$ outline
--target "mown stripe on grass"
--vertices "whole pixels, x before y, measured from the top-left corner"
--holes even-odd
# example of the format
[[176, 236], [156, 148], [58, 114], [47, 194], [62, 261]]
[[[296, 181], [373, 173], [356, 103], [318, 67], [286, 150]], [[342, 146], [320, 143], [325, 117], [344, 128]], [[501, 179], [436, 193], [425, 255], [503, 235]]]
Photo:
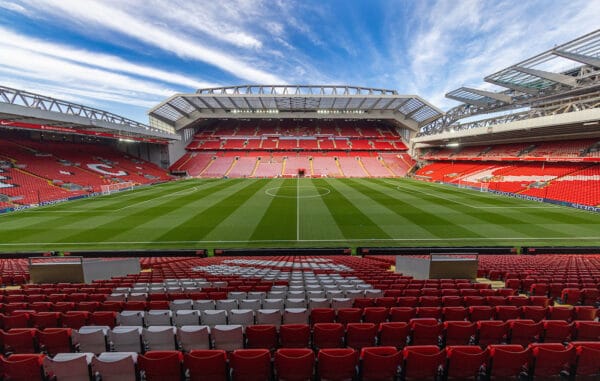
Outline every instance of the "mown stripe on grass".
[[[568, 237], [569, 233], [535, 224], [531, 224], [527, 219], [511, 217], [505, 213], [498, 209], [477, 209], [468, 206], [468, 198], [460, 201], [447, 198], [442, 195], [436, 194], [435, 191], [420, 194], [420, 199], [442, 206], [452, 210], [458, 215], [469, 216], [475, 220], [471, 223], [484, 229], [483, 233], [491, 238], [497, 235], [498, 231], [494, 230], [494, 226], [512, 230], [511, 236], [518, 236], [523, 235], [527, 237]], [[388, 182], [384, 182], [385, 186], [407, 192], [407, 191], [396, 187]]]
[[490, 193], [477, 191], [470, 189], [458, 188], [451, 185], [431, 183], [427, 182], [410, 179], [398, 179], [397, 184], [399, 186], [412, 186], [417, 188], [422, 191], [424, 189], [431, 190], [449, 195], [458, 196], [459, 201], [467, 197], [471, 203], [474, 201], [482, 204], [482, 206], [494, 206], [510, 204], [515, 205], [522, 205], [525, 200], [521, 200], [510, 198], [505, 198], [501, 199]]
[[300, 198], [300, 240], [310, 240], [343, 239], [344, 237], [335, 220], [327, 208], [325, 204], [324, 198], [332, 197], [330, 188], [317, 188], [314, 180], [310, 179], [301, 179], [300, 184], [301, 196], [306, 195], [312, 196], [315, 195], [321, 195], [318, 197]]
[[65, 226], [54, 230], [55, 235], [50, 237], [44, 237], [44, 231], [38, 231], [35, 240], [58, 241], [66, 242], [89, 241], [101, 241], [108, 240], [115, 236], [125, 233], [134, 229], [138, 226], [153, 219], [159, 219], [163, 215], [168, 213], [176, 209], [181, 208], [197, 200], [211, 195], [218, 191], [233, 186], [239, 182], [239, 180], [231, 180], [223, 182], [217, 182], [211, 183], [207, 186], [191, 193], [186, 193], [180, 197], [174, 196], [167, 198], [163, 198], [155, 202], [147, 203], [147, 207], [142, 209], [130, 208], [117, 213], [106, 214], [94, 217], [87, 217], [73, 222], [73, 227]]
[[[233, 193], [211, 205], [198, 213], [190, 213], [188, 218], [183, 218], [179, 225], [172, 226], [169, 230], [159, 235], [154, 239], [155, 241], [170, 240], [201, 240], [225, 219], [234, 212], [264, 186], [262, 181], [253, 179], [251, 180], [246, 179], [241, 184], [244, 186]], [[245, 223], [241, 220], [240, 223]]]
[[[530, 223], [548, 223], [547, 219], [550, 219], [560, 224], [595, 225], [600, 224], [600, 215], [593, 213], [589, 213], [576, 209], [547, 204], [489, 193], [484, 193], [469, 189], [459, 189], [449, 185], [439, 184], [435, 184], [406, 179], [402, 179], [399, 183], [400, 186], [413, 186], [417, 189], [421, 189], [425, 187], [429, 190], [446, 194], [452, 194], [463, 198], [469, 198], [465, 201], [469, 204], [473, 201], [483, 201], [488, 200], [494, 206], [508, 206], [507, 210], [502, 210], [503, 213], [520, 216], [526, 213]], [[509, 208], [513, 206], [524, 206], [516, 210]], [[471, 206], [476, 208], [481, 205], [473, 204]], [[548, 207], [546, 208], [536, 208], [541, 205]], [[536, 216], [542, 220], [535, 220]], [[530, 208], [524, 207], [531, 206]]]
[[[474, 198], [483, 197], [495, 201], [497, 206], [508, 206], [505, 210], [498, 208], [501, 212], [516, 216], [520, 219], [526, 214], [528, 223], [549, 224], [551, 220], [561, 225], [570, 224], [576, 225], [596, 225], [600, 224], [600, 215], [595, 213], [589, 213], [581, 210], [516, 198], [488, 193], [483, 193], [468, 189], [458, 189], [447, 185], [426, 183], [413, 180], [403, 179], [401, 182], [402, 186], [409, 185], [420, 187], [427, 187], [429, 191], [440, 192], [445, 194], [450, 192], [458, 196], [469, 199], [462, 202], [470, 203]], [[510, 208], [513, 206], [528, 206], [532, 207], [524, 207], [517, 210]], [[590, 229], [586, 226], [584, 230], [588, 231], [595, 228], [594, 226]], [[536, 206], [548, 206], [545, 208], [539, 208]], [[480, 205], [471, 205], [472, 207], [476, 208]]]
[[256, 226], [249, 240], [266, 240], [270, 239], [277, 240], [292, 240], [296, 239], [297, 228], [296, 223], [297, 219], [296, 208], [297, 199], [291, 196], [291, 192], [297, 196], [296, 191], [290, 192], [296, 185], [297, 180], [287, 179], [280, 184], [279, 188], [272, 199], [262, 218]]
[[277, 187], [285, 181], [281, 179], [274, 180], [268, 179], [259, 180], [263, 187], [218, 225], [209, 233], [205, 235], [204, 240], [212, 240], [216, 241], [223, 240], [249, 240], [252, 235], [256, 230], [256, 228], [261, 222], [273, 200], [273, 196], [268, 195], [266, 192], [271, 190], [272, 187]]
[[371, 196], [359, 190], [356, 186], [362, 186], [358, 183], [362, 181], [369, 183], [369, 179], [359, 180], [341, 179], [337, 181], [339, 188], [353, 204], [365, 214], [369, 216], [377, 225], [389, 235], [394, 238], [412, 238], [416, 237], [429, 238], [437, 238], [437, 236], [433, 235], [428, 231], [387, 207], [390, 204], [396, 201], [388, 196], [384, 201], [380, 200], [374, 200]]
[[[390, 185], [380, 180], [364, 180], [363, 184], [355, 180], [349, 180], [354, 188], [365, 195], [394, 213], [413, 224], [428, 232], [434, 237], [440, 238], [457, 237], [474, 238], [483, 236], [477, 232], [460, 225], [454, 221], [447, 219], [443, 213], [438, 213], [432, 212], [439, 205], [434, 205], [411, 202], [411, 197], [397, 193], [386, 193], [382, 191]], [[411, 238], [429, 238], [427, 237], [408, 237]]]
[[[96, 199], [84, 199], [71, 202], [67, 202], [37, 209], [33, 209], [8, 215], [0, 219], [0, 236], [12, 236], [27, 237], [27, 230], [38, 231], [48, 230], [49, 226], [56, 227], [66, 227], [73, 224], [80, 228], [79, 221], [92, 220], [109, 213], [103, 210], [109, 205], [114, 205], [109, 209], [111, 210], [120, 205], [132, 205], [133, 203], [163, 197], [178, 191], [189, 188], [189, 184], [180, 184], [176, 187], [166, 187], [169, 183], [163, 185], [153, 186], [144, 190], [152, 188], [153, 192], [146, 192], [142, 195], [137, 195], [131, 198], [131, 193], [124, 192], [109, 196], [107, 197], [117, 197], [109, 203], [103, 203], [99, 206]], [[86, 209], [78, 209], [71, 213], [59, 214], [43, 213], [47, 211], [70, 211], [74, 206]], [[119, 201], [122, 199], [127, 199], [124, 201]]]
[[331, 195], [322, 199], [345, 238], [350, 239], [373, 238], [393, 238], [384, 231], [368, 216], [356, 207], [353, 202], [346, 197], [343, 193], [339, 191], [335, 184], [337, 180], [329, 180], [317, 179], [314, 183], [318, 186], [325, 186], [331, 189]]

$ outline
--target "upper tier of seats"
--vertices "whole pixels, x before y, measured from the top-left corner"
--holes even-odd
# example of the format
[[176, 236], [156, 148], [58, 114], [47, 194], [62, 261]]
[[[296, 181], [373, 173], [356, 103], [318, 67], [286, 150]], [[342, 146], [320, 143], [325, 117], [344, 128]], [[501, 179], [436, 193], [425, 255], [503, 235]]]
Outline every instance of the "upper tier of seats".
[[284, 120], [280, 121], [221, 121], [197, 132], [193, 139], [187, 147], [188, 151], [242, 150], [263, 151], [324, 151], [329, 150], [358, 151], [362, 150], [371, 151], [406, 151], [407, 147], [395, 130], [386, 124], [360, 121], [336, 121], [320, 122], [314, 121], [308, 122]]
[[170, 176], [164, 170], [149, 162], [133, 157], [105, 144], [96, 144], [31, 140], [19, 134], [4, 134], [0, 140], [0, 195], [7, 196], [3, 201], [9, 207], [57, 200], [101, 191], [101, 186], [120, 183], [147, 184], [169, 180]]
[[596, 139], [581, 139], [575, 140], [544, 142], [522, 143], [491, 145], [473, 146], [454, 148], [441, 148], [428, 150], [421, 155], [421, 159], [426, 160], [474, 160], [497, 161], [529, 160], [532, 161], [600, 161], [600, 140]]

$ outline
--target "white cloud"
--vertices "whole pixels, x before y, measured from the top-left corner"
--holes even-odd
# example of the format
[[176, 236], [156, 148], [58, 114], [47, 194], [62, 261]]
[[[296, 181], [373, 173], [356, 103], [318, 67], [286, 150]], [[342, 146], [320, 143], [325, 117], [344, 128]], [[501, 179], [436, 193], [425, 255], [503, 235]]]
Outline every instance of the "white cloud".
[[259, 49], [264, 45], [253, 30], [257, 26], [251, 27], [250, 23], [261, 16], [262, 6], [260, 1], [255, 1], [251, 4], [246, 1], [239, 1], [224, 2], [210, 1], [202, 3], [200, 12], [198, 3], [185, 0], [172, 0], [167, 2], [158, 0], [133, 0], [125, 2], [114, 2], [115, 6], [123, 7], [130, 13], [143, 14], [146, 19], [161, 19], [165, 24], [176, 25], [185, 30], [195, 30], [207, 35], [216, 40], [243, 48], [254, 49]]
[[64, 20], [79, 20], [91, 26], [105, 28], [134, 38], [145, 43], [175, 54], [183, 58], [196, 60], [208, 63], [237, 77], [259, 83], [285, 83], [282, 79], [275, 75], [257, 68], [231, 55], [219, 50], [208, 47], [200, 42], [189, 38], [185, 33], [174, 33], [161, 25], [140, 19], [133, 14], [129, 14], [106, 3], [93, 0], [26, 0], [26, 2], [36, 9], [42, 9]]
[[[483, 81], [484, 77], [565, 42], [597, 29], [600, 16], [600, 8], [597, 3], [581, 0], [572, 0], [568, 7], [558, 6], [559, 2], [549, 0], [517, 2], [460, 1], [438, 0], [431, 3], [421, 3], [419, 8], [414, 10], [412, 42], [409, 46], [412, 79], [418, 92], [437, 106], [447, 109], [456, 106], [457, 102], [444, 98], [445, 93], [464, 85], [481, 88], [494, 89]], [[570, 65], [567, 60], [555, 60], [552, 69], [561, 69]], [[426, 20], [418, 17], [425, 8], [432, 8]]]
[[0, 1], [0, 8], [19, 13], [26, 15], [30, 14], [29, 13], [26, 8], [18, 4], [8, 1]]
[[6, 45], [0, 44], [0, 55], [4, 58], [0, 63], [0, 73], [4, 73], [0, 78], [3, 82], [10, 78], [19, 77], [24, 86], [20, 88], [29, 90], [38, 83], [42, 83], [64, 89], [63, 91], [75, 95], [81, 95], [87, 98], [135, 105], [148, 107], [171, 95], [176, 91], [160, 84], [144, 81], [104, 70], [92, 68]]
[[[55, 44], [32, 38], [16, 33], [0, 26], [0, 34], [3, 38], [0, 44], [37, 53], [54, 57], [58, 59], [72, 61], [87, 65], [99, 67], [110, 71], [114, 71], [132, 74], [136, 76], [141, 76], [161, 81], [191, 88], [213, 87], [217, 85], [211, 83], [197, 80], [183, 75], [129, 62], [119, 57], [105, 54], [96, 53], [60, 44]], [[23, 62], [23, 66], [27, 66], [28, 62]]]

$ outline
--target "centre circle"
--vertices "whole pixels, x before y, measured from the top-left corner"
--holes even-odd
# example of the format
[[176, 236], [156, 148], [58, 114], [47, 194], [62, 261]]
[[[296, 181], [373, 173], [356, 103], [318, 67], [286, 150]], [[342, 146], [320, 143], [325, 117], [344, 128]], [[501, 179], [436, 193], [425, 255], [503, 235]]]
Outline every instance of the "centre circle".
[[[313, 198], [322, 197], [332, 192], [329, 188], [316, 186], [282, 186], [280, 187], [276, 187], [265, 190], [266, 194], [273, 197], [286, 198], [294, 198], [292, 199], [301, 198], [299, 199], [308, 198]], [[303, 195], [302, 192], [303, 189], [309, 189], [314, 191], [310, 193], [315, 193], [316, 190], [316, 194]], [[278, 194], [282, 190], [284, 190], [283, 194]], [[289, 194], [286, 194], [288, 190], [289, 190]]]

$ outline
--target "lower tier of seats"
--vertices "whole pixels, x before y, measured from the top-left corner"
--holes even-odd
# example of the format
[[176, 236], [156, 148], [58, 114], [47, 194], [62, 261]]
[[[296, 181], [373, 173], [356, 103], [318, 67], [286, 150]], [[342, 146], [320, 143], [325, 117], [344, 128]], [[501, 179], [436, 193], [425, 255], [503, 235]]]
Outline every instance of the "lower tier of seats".
[[308, 152], [299, 154], [286, 152], [261, 153], [251, 152], [215, 152], [206, 153], [188, 152], [170, 168], [173, 173], [185, 173], [190, 176], [199, 177], [244, 177], [265, 178], [293, 176], [300, 174], [309, 177], [404, 177], [414, 164], [409, 155], [403, 152], [387, 153], [366, 152], [358, 153], [351, 153], [340, 151], [335, 151], [323, 153], [314, 153]]
[[600, 164], [580, 163], [550, 163], [536, 162], [532, 163], [514, 162], [481, 162], [439, 161], [422, 166], [415, 174], [417, 178], [478, 188], [483, 188], [495, 191], [514, 193], [526, 196], [569, 202], [593, 206], [600, 206]]

